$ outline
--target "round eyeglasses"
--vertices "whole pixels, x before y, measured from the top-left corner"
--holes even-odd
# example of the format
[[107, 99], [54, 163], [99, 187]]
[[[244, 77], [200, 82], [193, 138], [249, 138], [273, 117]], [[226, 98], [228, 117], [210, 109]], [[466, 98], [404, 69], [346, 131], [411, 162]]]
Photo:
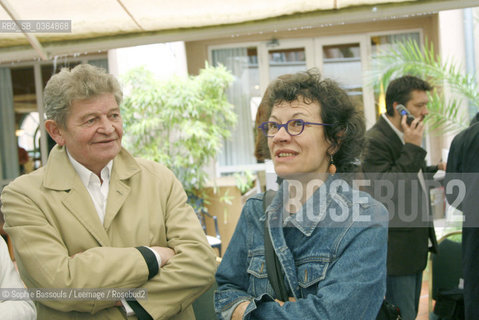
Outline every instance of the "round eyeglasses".
[[288, 121], [284, 124], [280, 124], [276, 122], [271, 121], [263, 122], [259, 127], [263, 132], [265, 136], [270, 137], [274, 137], [283, 126], [288, 134], [292, 136], [300, 135], [303, 131], [306, 125], [316, 125], [329, 126], [330, 124], [319, 123], [315, 122], [307, 122], [300, 119], [293, 119]]

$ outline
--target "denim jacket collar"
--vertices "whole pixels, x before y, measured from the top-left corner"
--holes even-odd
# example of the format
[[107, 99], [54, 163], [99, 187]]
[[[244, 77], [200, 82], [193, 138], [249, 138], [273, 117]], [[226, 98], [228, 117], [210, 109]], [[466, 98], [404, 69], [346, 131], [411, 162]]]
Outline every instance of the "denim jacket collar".
[[277, 227], [281, 226], [286, 227], [294, 226], [306, 236], [310, 236], [321, 221], [325, 221], [325, 216], [332, 200], [336, 203], [344, 207], [351, 207], [350, 200], [344, 197], [339, 193], [335, 192], [331, 192], [331, 189], [335, 190], [337, 183], [343, 183], [343, 180], [337, 179], [333, 176], [329, 176], [327, 180], [322, 184], [296, 213], [291, 215], [285, 210], [284, 205], [289, 197], [290, 184], [286, 179], [281, 185], [271, 204], [266, 210], [266, 216], [270, 216], [270, 227]]

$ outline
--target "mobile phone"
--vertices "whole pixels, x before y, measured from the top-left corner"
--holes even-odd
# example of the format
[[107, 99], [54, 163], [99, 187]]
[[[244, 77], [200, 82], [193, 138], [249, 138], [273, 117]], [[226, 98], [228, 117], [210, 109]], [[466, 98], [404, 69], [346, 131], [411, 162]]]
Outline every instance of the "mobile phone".
[[399, 103], [396, 107], [396, 109], [399, 113], [401, 116], [406, 115], [407, 117], [406, 121], [409, 126], [415, 118], [414, 117], [409, 111], [409, 110], [406, 109], [404, 105], [400, 104]]

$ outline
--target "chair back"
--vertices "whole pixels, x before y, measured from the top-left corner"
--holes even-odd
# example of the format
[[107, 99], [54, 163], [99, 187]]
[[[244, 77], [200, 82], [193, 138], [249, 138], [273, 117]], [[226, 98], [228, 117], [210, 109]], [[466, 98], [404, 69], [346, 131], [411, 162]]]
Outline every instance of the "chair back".
[[205, 217], [204, 211], [195, 211], [196, 214], [200, 223], [205, 234], [207, 233], [207, 231]]
[[[203, 208], [203, 199], [197, 197], [193, 198], [196, 204], [196, 208], [195, 212], [201, 225], [210, 246], [218, 250], [218, 254], [221, 258], [222, 252], [222, 243], [218, 225], [217, 217], [210, 214]], [[215, 230], [215, 236], [208, 235], [207, 228], [207, 219], [212, 220]]]

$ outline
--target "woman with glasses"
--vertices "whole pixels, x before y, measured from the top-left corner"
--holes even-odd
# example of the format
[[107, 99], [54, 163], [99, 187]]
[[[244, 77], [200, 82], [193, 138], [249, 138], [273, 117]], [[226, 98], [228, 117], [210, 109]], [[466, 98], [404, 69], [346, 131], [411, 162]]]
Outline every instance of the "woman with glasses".
[[[361, 116], [351, 103], [346, 93], [332, 80], [323, 80], [315, 70], [283, 76], [272, 82], [266, 91], [261, 104], [264, 120], [259, 127], [266, 138], [269, 151], [276, 173], [283, 180], [270, 205], [263, 209], [264, 194], [260, 194], [247, 201], [216, 276], [218, 288], [215, 294], [215, 309], [219, 319], [375, 319], [385, 294], [387, 234], [387, 210], [365, 193], [357, 191], [361, 181], [352, 181], [363, 142], [365, 127]], [[276, 257], [276, 272], [271, 272], [271, 251]], [[283, 288], [281, 293], [277, 281]]]

